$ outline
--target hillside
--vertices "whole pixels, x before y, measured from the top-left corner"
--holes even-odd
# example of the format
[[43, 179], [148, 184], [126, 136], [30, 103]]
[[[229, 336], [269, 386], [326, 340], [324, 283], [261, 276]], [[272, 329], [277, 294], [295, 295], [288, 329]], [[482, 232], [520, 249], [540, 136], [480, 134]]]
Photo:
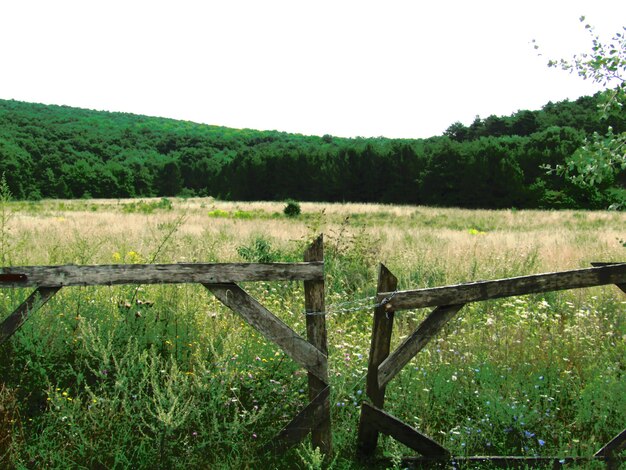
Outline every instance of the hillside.
[[378, 202], [488, 208], [516, 207], [525, 208], [602, 208], [623, 196], [625, 177], [598, 191], [578, 188], [556, 176], [546, 174], [542, 166], [562, 163], [580, 144], [585, 136], [595, 131], [604, 132], [608, 123], [617, 131], [626, 130], [626, 119], [600, 122], [596, 111], [598, 96], [547, 104], [539, 111], [524, 110], [507, 117], [477, 118], [469, 127], [454, 122], [443, 135], [426, 139], [346, 138], [307, 136], [270, 131], [240, 130], [130, 114], [93, 111], [68, 107], [0, 100], [0, 173], [4, 173], [14, 198], [21, 199], [100, 197], [109, 198], [186, 195], [209, 196], [227, 200], [278, 200]]

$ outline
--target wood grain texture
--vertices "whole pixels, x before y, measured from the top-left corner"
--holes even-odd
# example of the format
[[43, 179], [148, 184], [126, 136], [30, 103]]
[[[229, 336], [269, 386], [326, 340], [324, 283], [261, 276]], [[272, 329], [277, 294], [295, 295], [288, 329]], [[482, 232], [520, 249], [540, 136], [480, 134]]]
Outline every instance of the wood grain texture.
[[[582, 288], [611, 284], [621, 285], [626, 283], [626, 262], [583, 269], [518, 277], [498, 280], [485, 281], [442, 287], [396, 292], [387, 307], [396, 311], [408, 309], [445, 305], [453, 305], [498, 298], [536, 293]], [[392, 294], [391, 292], [377, 294], [378, 302]]]
[[463, 305], [440, 306], [432, 311], [424, 321], [415, 329], [413, 333], [406, 338], [391, 355], [380, 364], [377, 373], [377, 379], [380, 386], [383, 386], [396, 376], [409, 361], [430, 342], [430, 341], [445, 325], [450, 320], [459, 312]]
[[235, 284], [202, 284], [211, 292], [225, 305], [238, 314], [268, 340], [278, 345], [286, 354], [312, 374], [321, 379], [327, 378], [327, 356], [299, 335], [241, 288]]
[[[382, 409], [384, 405], [385, 391], [385, 386], [380, 386], [378, 379], [378, 367], [389, 355], [394, 316], [394, 312], [386, 310], [383, 306], [379, 306], [374, 309], [374, 314], [366, 384], [366, 394], [376, 408]], [[366, 419], [360, 418], [357, 441], [357, 449], [360, 456], [370, 456], [374, 453], [377, 446], [378, 432], [375, 427], [369, 426]], [[398, 280], [384, 265], [380, 263], [378, 278], [377, 292], [393, 291], [397, 288]]]
[[[307, 338], [310, 343], [328, 357], [326, 318], [325, 315], [306, 315], [306, 322]], [[308, 280], [304, 282], [305, 312], [325, 312], [325, 286], [323, 278], [319, 280]], [[328, 456], [332, 453], [332, 440], [329, 398], [327, 398], [328, 403], [326, 416], [312, 432], [311, 437], [313, 449], [319, 447], [322, 453]], [[329, 384], [327, 372], [327, 367], [325, 363], [325, 376], [309, 373], [308, 377], [309, 399], [314, 400]], [[304, 251], [304, 262], [324, 262], [323, 236], [321, 235]]]
[[[200, 263], [109, 265], [83, 266], [77, 265], [5, 267], [0, 269], [0, 275], [7, 276], [8, 281], [0, 282], [0, 287], [81, 286], [134, 284], [189, 283], [229, 283], [251, 281], [288, 281], [323, 280], [323, 263]], [[26, 275], [26, 280], [11, 281], [8, 275]]]
[[27, 319], [30, 314], [38, 309], [43, 305], [55, 294], [61, 289], [60, 285], [55, 287], [41, 287], [37, 289], [10, 315], [0, 324], [0, 345], [10, 338], [23, 324]]
[[361, 412], [361, 419], [364, 419], [366, 424], [373, 426], [379, 431], [390, 436], [419, 453], [427, 457], [436, 458], [448, 458], [450, 455], [449, 451], [436, 442], [389, 414], [363, 401]]

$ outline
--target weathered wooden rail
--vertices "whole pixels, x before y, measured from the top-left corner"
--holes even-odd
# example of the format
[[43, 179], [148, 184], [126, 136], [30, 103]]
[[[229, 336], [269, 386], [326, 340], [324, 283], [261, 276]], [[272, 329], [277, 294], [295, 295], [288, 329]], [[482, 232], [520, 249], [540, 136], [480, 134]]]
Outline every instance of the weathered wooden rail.
[[[380, 266], [377, 291], [377, 306], [374, 312], [373, 327], [366, 385], [366, 394], [371, 403], [363, 402], [359, 425], [357, 446], [359, 455], [365, 458], [371, 457], [375, 454], [379, 432], [389, 435], [419, 453], [421, 457], [411, 459], [408, 463], [426, 465], [453, 458], [451, 453], [437, 442], [383, 410], [387, 385], [441, 330], [467, 303], [512, 296], [614, 284], [626, 293], [626, 263], [595, 263], [592, 268], [496, 280], [417, 290], [396, 291], [397, 279], [384, 265]], [[410, 335], [391, 353], [391, 347], [394, 313], [398, 311], [425, 307], [436, 307]], [[551, 463], [557, 467], [562, 457], [477, 456], [454, 458], [459, 463], [487, 462], [505, 467], [543, 465]], [[616, 454], [626, 447], [626, 428], [588, 460], [604, 460], [610, 468], [617, 465]], [[580, 461], [580, 458], [565, 458], [567, 462]]]
[[0, 324], [0, 346], [10, 338], [32, 314], [64, 287], [133, 284], [161, 284], [200, 283], [225, 305], [238, 314], [268, 340], [276, 344], [292, 359], [308, 372], [309, 404], [293, 418], [272, 442], [272, 447], [282, 449], [297, 444], [311, 433], [312, 445], [328, 455], [332, 452], [329, 392], [327, 335], [325, 317], [321, 315], [306, 315], [307, 339], [302, 337], [238, 285], [239, 282], [276, 281], [304, 281], [305, 309], [308, 313], [324, 311], [324, 263], [323, 242], [322, 235], [304, 252], [304, 263], [163, 264], [159, 265], [40, 266], [0, 268], [0, 288], [22, 288], [35, 287], [35, 291]]

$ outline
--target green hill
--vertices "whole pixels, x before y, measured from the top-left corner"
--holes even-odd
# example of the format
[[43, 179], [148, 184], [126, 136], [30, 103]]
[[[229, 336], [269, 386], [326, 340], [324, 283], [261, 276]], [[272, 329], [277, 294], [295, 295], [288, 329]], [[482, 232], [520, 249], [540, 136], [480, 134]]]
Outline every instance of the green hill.
[[538, 111], [523, 110], [506, 117], [478, 118], [469, 126], [454, 122], [443, 135], [426, 139], [347, 138], [308, 136], [271, 131], [241, 130], [145, 116], [0, 100], [0, 173], [4, 173], [14, 198], [23, 199], [99, 197], [107, 198], [192, 195], [238, 200], [277, 200], [288, 199], [326, 201], [378, 202], [490, 208], [514, 207], [543, 208], [579, 207], [588, 208], [605, 207], [623, 194], [624, 176], [599, 190], [581, 189], [556, 176], [547, 175], [541, 166], [562, 163], [580, 144], [585, 136], [595, 131], [604, 132], [608, 123], [618, 131], [626, 130], [626, 119], [600, 122], [597, 111], [598, 96], [548, 104]]

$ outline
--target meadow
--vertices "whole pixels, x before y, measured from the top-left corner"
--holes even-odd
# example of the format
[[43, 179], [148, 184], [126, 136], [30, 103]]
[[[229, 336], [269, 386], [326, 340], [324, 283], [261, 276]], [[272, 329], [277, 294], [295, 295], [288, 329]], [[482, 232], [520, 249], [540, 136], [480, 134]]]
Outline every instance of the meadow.
[[[64, 289], [30, 319], [0, 350], [0, 467], [5, 468], [320, 468], [321, 455], [305, 443], [277, 456], [263, 448], [307, 401], [306, 373], [215, 299], [200, 285], [172, 286], [77, 287]], [[324, 233], [327, 314], [334, 456], [324, 464], [330, 468], [361, 468], [355, 457], [356, 431], [365, 382], [378, 263], [382, 262], [398, 277], [400, 290], [587, 267], [594, 261], [626, 261], [626, 212], [594, 211], [470, 210], [391, 205], [302, 203], [299, 217], [285, 217], [282, 202], [233, 203], [206, 198], [170, 199], [2, 201], [0, 209], [0, 261], [3, 266], [74, 264], [301, 261], [304, 249], [317, 234]], [[528, 455], [589, 456], [626, 427], [626, 296], [614, 286], [510, 298], [468, 305], [387, 387], [386, 410], [424, 432], [458, 455]], [[298, 332], [306, 330], [301, 282], [248, 283], [243, 287]], [[397, 313], [393, 344], [398, 344], [428, 312], [417, 310]], [[380, 439], [381, 468], [400, 466], [400, 456], [412, 453], [391, 439]], [[4, 318], [31, 293], [29, 289], [0, 289], [0, 318]]]

